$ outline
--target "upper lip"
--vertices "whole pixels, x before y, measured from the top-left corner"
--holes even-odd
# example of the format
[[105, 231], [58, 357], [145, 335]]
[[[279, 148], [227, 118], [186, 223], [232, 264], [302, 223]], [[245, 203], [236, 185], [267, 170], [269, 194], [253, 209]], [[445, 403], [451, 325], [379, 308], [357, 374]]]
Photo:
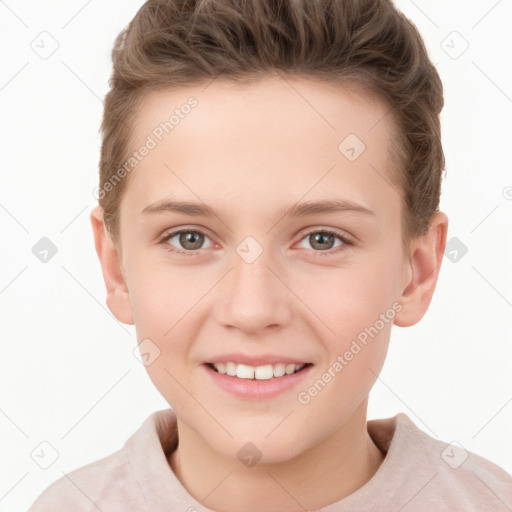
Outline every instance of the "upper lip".
[[215, 356], [204, 362], [210, 364], [233, 362], [236, 364], [242, 364], [255, 367], [272, 364], [271, 365], [280, 363], [289, 364], [306, 364], [309, 362], [299, 359], [285, 356], [269, 354], [265, 355], [251, 355], [236, 353]]

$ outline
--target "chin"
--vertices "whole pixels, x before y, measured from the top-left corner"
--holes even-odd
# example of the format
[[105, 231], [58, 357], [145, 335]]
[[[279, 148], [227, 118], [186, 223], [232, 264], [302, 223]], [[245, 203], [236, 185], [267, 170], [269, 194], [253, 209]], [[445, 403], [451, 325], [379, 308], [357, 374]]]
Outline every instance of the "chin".
[[296, 441], [293, 434], [284, 429], [278, 435], [276, 430], [267, 437], [254, 429], [241, 427], [237, 432], [231, 431], [234, 438], [222, 443], [222, 446], [215, 447], [223, 456], [240, 462], [248, 467], [265, 465], [269, 465], [285, 463], [300, 455], [307, 447], [302, 445], [300, 441]]

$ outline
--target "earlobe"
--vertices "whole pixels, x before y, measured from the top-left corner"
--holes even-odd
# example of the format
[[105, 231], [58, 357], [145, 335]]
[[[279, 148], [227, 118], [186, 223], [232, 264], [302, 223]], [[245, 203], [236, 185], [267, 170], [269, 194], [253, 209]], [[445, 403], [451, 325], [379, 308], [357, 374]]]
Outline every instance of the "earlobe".
[[95, 247], [101, 266], [107, 293], [106, 304], [114, 316], [121, 322], [130, 325], [134, 324], [133, 316], [127, 284], [123, 272], [121, 258], [119, 251], [114, 245], [104, 223], [103, 214], [103, 210], [100, 206], [96, 206], [90, 213], [90, 218], [93, 230]]
[[407, 283], [399, 299], [403, 307], [401, 311], [396, 314], [394, 324], [403, 327], [414, 325], [422, 319], [428, 309], [436, 286], [445, 248], [448, 223], [448, 217], [442, 212], [436, 212], [431, 218], [429, 231], [412, 242], [410, 259], [407, 263]]

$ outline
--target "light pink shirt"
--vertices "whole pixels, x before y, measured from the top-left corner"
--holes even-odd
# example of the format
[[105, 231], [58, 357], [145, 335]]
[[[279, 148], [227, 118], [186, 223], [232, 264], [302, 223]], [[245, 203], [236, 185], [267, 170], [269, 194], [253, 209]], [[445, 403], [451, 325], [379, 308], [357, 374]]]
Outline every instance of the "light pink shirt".
[[[434, 512], [447, 511], [510, 512], [512, 508], [512, 476], [493, 463], [456, 445], [436, 440], [418, 428], [406, 414], [400, 413], [393, 417], [367, 421], [367, 428], [370, 435], [386, 457], [376, 473], [367, 483], [345, 498], [322, 508], [320, 512]], [[167, 458], [177, 445], [176, 417], [172, 409], [162, 409], [150, 415], [119, 451], [75, 470], [62, 477], [49, 486], [32, 505], [28, 512], [83, 512], [87, 511], [118, 512], [134, 511], [143, 512], [212, 512], [187, 492], [170, 467]]]

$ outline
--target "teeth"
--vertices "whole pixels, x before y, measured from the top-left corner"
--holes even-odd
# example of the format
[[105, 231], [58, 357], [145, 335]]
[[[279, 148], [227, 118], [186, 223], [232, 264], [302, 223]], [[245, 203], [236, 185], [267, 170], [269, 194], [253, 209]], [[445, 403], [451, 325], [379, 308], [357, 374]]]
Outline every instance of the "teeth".
[[299, 370], [305, 366], [305, 364], [290, 364], [278, 363], [273, 365], [269, 364], [264, 366], [254, 367], [242, 364], [237, 364], [233, 362], [229, 362], [225, 363], [214, 363], [213, 365], [219, 373], [244, 379], [268, 380], [274, 377], [280, 377], [285, 375], [289, 375]]
[[249, 379], [253, 379], [254, 377], [255, 369], [252, 367], [241, 364], [238, 364], [236, 368], [236, 375], [238, 378]]

